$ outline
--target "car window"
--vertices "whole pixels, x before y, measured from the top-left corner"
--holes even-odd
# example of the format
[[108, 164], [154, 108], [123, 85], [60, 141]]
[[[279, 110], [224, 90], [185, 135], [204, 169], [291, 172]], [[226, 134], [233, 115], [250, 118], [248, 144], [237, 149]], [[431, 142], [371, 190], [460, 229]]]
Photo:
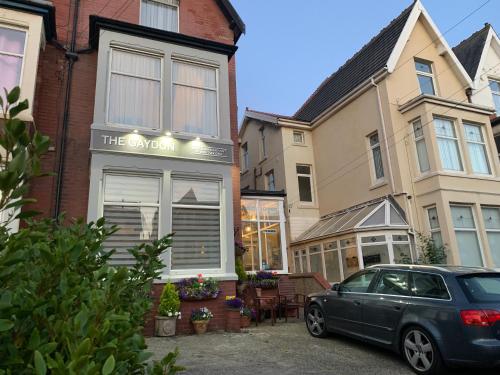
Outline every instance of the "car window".
[[415, 272], [412, 273], [413, 281], [413, 285], [412, 289], [414, 296], [419, 297], [431, 298], [438, 299], [451, 299], [443, 279], [440, 275], [424, 273]]
[[355, 274], [345, 281], [340, 285], [340, 291], [345, 292], [352, 292], [365, 293], [367, 292], [371, 282], [376, 274], [377, 270], [373, 270], [369, 271], [366, 271], [359, 274]]
[[404, 271], [384, 271], [381, 275], [375, 289], [375, 293], [381, 294], [392, 295], [401, 295], [406, 296], [410, 294], [409, 283], [409, 273]]
[[500, 302], [500, 274], [477, 274], [475, 275], [469, 275], [457, 277], [459, 283], [470, 302]]

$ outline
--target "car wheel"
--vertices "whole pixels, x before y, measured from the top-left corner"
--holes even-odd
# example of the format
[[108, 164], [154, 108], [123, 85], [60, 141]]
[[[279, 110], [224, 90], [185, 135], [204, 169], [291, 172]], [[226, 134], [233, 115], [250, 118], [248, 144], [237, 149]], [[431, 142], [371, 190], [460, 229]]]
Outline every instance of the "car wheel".
[[327, 336], [328, 334], [326, 327], [326, 323], [324, 315], [322, 309], [316, 305], [312, 305], [308, 310], [306, 317], [306, 324], [309, 332], [313, 337], [322, 338]]
[[402, 353], [406, 361], [415, 373], [423, 375], [441, 374], [444, 370], [444, 366], [438, 349], [431, 335], [426, 331], [418, 327], [411, 327], [405, 331], [402, 337]]

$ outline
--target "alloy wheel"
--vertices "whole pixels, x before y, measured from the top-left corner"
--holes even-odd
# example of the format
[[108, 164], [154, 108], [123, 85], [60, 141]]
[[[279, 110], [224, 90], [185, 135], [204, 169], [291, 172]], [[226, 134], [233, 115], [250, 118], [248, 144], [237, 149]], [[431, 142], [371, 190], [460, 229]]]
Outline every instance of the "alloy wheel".
[[406, 335], [403, 344], [405, 355], [408, 362], [417, 372], [426, 372], [431, 369], [434, 361], [435, 353], [430, 339], [420, 330], [415, 329], [409, 331]]
[[322, 311], [318, 307], [314, 306], [310, 308], [310, 309], [307, 315], [307, 325], [310, 331], [313, 336], [322, 336], [325, 332], [325, 322]]

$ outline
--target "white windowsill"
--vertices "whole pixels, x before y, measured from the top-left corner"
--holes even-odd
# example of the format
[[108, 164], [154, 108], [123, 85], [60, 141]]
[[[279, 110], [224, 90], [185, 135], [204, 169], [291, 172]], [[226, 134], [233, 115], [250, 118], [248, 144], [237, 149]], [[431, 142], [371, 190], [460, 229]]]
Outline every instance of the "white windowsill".
[[374, 190], [384, 186], [388, 184], [386, 180], [380, 180], [382, 181], [377, 181], [370, 186], [369, 189], [370, 190]]
[[[163, 284], [167, 282], [177, 282], [187, 278], [196, 278], [197, 274], [174, 275], [162, 274], [160, 279], [154, 280], [154, 284]], [[239, 279], [236, 273], [217, 273], [211, 274], [207, 273], [203, 273], [203, 279], [211, 278], [220, 281], [235, 281]]]

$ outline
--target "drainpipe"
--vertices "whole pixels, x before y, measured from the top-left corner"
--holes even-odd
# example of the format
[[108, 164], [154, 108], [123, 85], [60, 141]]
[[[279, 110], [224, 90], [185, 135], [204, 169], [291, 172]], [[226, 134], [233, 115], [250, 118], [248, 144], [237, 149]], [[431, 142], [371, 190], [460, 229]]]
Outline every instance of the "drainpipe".
[[372, 76], [371, 80], [371, 84], [376, 88], [378, 105], [381, 123], [382, 125], [382, 129], [386, 152], [388, 164], [389, 173], [391, 190], [391, 194], [395, 194], [395, 187], [393, 174], [392, 167], [391, 157], [389, 151], [388, 141], [387, 139], [385, 119], [383, 113], [381, 100], [379, 86], [375, 82], [374, 78]]
[[63, 185], [63, 178], [65, 166], [65, 161], [67, 132], [70, 116], [70, 104], [72, 84], [72, 80], [74, 63], [78, 60], [78, 54], [76, 50], [76, 44], [78, 19], [80, 0], [74, 0], [75, 7], [74, 9], [71, 41], [69, 49], [66, 49], [65, 56], [68, 62], [67, 69], [68, 69], [65, 93], [63, 116], [63, 120], [60, 139], [58, 145], [59, 153], [57, 169], [56, 187], [55, 198], [54, 218], [57, 219], [61, 212], [61, 205]]
[[472, 103], [472, 96], [473, 92], [472, 88], [467, 88], [465, 91], [466, 96], [468, 101], [468, 103]]

